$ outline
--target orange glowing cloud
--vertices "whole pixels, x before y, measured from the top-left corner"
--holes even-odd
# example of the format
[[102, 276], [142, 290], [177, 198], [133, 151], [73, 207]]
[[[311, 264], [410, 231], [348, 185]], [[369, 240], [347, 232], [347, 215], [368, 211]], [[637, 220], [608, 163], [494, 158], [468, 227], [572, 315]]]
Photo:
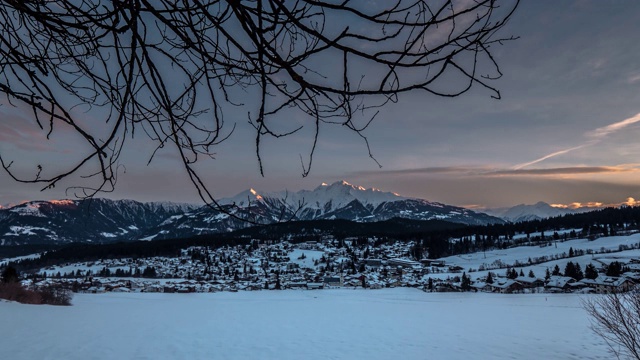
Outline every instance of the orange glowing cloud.
[[70, 200], [67, 199], [63, 200], [50, 200], [49, 203], [56, 205], [73, 205], [75, 204], [73, 200]]
[[551, 206], [556, 208], [571, 209], [599, 208], [610, 207], [617, 207], [625, 205], [628, 206], [640, 206], [640, 200], [636, 200], [632, 197], [628, 197], [625, 202], [617, 203], [607, 204], [600, 202], [575, 202], [567, 204], [550, 204]]
[[639, 206], [640, 204], [640, 200], [636, 200], [632, 197], [628, 197], [626, 201], [626, 202], [622, 203], [625, 205], [632, 206]]

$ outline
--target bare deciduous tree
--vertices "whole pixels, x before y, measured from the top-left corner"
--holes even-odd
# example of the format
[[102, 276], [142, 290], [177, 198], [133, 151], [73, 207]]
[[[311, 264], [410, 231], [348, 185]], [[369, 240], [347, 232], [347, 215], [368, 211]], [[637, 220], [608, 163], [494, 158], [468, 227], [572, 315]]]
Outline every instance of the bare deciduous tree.
[[612, 293], [590, 298], [584, 301], [583, 305], [592, 320], [591, 329], [605, 341], [614, 355], [618, 358], [627, 358], [640, 359], [640, 294], [636, 291], [632, 291], [625, 293]]
[[[95, 186], [82, 187], [76, 196], [92, 196], [100, 191], [112, 191], [117, 180], [120, 153], [139, 132], [155, 141], [158, 149], [173, 146], [204, 202], [218, 204], [194, 166], [199, 159], [214, 156], [213, 148], [229, 137], [236, 125], [225, 124], [225, 115], [232, 108], [243, 108], [255, 133], [255, 149], [261, 175], [263, 171], [261, 152], [264, 137], [285, 137], [308, 125], [315, 133], [307, 156], [301, 156], [303, 177], [309, 174], [320, 127], [335, 124], [359, 135], [371, 155], [367, 139], [363, 133], [377, 114], [377, 108], [410, 91], [421, 91], [438, 96], [454, 97], [466, 92], [475, 85], [486, 89], [497, 99], [501, 93], [490, 83], [502, 75], [492, 52], [494, 46], [514, 37], [498, 35], [517, 7], [518, 0], [400, 0], [377, 2], [364, 1], [278, 0], [127, 0], [5, 0], [0, 2], [0, 92], [5, 95], [4, 105], [25, 106], [31, 109], [39, 130], [49, 135], [61, 129], [73, 131], [88, 145], [88, 151], [68, 169], [58, 170], [38, 164], [32, 177], [21, 177], [8, 155], [0, 154], [0, 164], [14, 180], [52, 187], [73, 174], [97, 178]], [[293, 116], [304, 119], [293, 125], [281, 119]]]

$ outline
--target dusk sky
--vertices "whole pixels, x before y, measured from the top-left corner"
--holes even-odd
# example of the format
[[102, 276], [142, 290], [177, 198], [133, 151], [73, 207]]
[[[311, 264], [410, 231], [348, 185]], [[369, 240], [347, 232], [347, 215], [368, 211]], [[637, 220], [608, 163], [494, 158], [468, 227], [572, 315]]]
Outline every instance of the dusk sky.
[[[395, 104], [386, 105], [366, 132], [374, 155], [382, 168], [369, 158], [366, 147], [359, 137], [338, 127], [322, 129], [311, 173], [306, 179], [301, 176], [300, 156], [308, 153], [311, 144], [306, 133], [283, 139], [266, 141], [264, 155], [265, 177], [260, 176], [254, 148], [254, 135], [246, 121], [246, 111], [238, 113], [237, 128], [229, 140], [218, 147], [216, 158], [202, 163], [199, 168], [216, 197], [232, 196], [248, 188], [266, 191], [313, 189], [321, 183], [345, 180], [353, 184], [454, 205], [477, 207], [501, 207], [543, 201], [553, 204], [591, 203], [618, 204], [640, 196], [640, 1], [548, 1], [524, 0], [502, 34], [521, 37], [493, 50], [504, 76], [492, 84], [501, 91], [502, 100], [491, 99], [491, 93], [479, 87], [457, 98], [440, 98], [423, 92], [406, 94]], [[199, 202], [198, 197], [171, 149], [163, 149], [150, 165], [146, 165], [154, 146], [138, 133], [120, 159], [127, 171], [119, 175], [116, 191], [104, 197], [154, 201]], [[31, 112], [5, 105], [0, 107], [0, 153], [7, 159], [24, 165], [24, 174], [34, 173], [36, 164], [61, 164], [74, 153], [74, 138], [63, 132], [46, 141], [43, 133], [34, 127]], [[41, 186], [14, 183], [3, 171], [0, 175], [0, 204], [73, 197], [64, 191], [67, 186], [82, 185], [84, 180], [78, 176], [68, 179], [54, 189], [39, 192]]]

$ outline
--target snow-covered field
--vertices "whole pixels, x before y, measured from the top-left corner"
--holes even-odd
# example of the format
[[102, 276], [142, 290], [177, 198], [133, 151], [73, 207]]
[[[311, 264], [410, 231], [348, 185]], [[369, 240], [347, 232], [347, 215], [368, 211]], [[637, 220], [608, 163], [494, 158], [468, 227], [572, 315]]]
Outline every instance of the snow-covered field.
[[588, 329], [589, 320], [581, 306], [581, 294], [543, 294], [507, 295], [484, 293], [425, 293], [416, 289], [398, 288], [381, 290], [367, 290], [271, 291], [201, 294], [76, 294], [71, 307], [32, 306], [0, 301], [0, 359], [607, 359], [611, 358], [603, 342]]
[[[490, 267], [496, 260], [512, 267], [517, 260], [524, 265], [515, 267], [518, 270], [522, 269], [525, 274], [531, 269], [537, 277], [544, 278], [546, 269], [552, 270], [556, 264], [563, 272], [568, 261], [580, 264], [583, 271], [587, 264], [592, 263], [598, 267], [613, 260], [628, 262], [630, 258], [640, 258], [640, 249], [617, 251], [621, 245], [631, 247], [640, 242], [640, 232], [629, 236], [622, 236], [602, 237], [593, 241], [585, 239], [579, 239], [562, 242], [552, 242], [552, 246], [520, 246], [502, 250], [498, 249], [487, 251], [453, 256], [442, 258], [447, 265], [459, 265], [466, 271], [471, 268], [475, 272], [468, 274], [474, 279], [486, 276], [489, 271], [477, 271], [481, 266]], [[601, 254], [585, 255], [568, 258], [557, 259], [534, 265], [526, 265], [529, 259], [545, 256], [551, 258], [555, 255], [568, 254], [571, 248], [575, 250], [588, 250], [599, 251], [608, 250], [614, 252]], [[429, 276], [437, 278], [445, 278], [455, 274], [445, 273], [431, 274]], [[504, 274], [505, 269], [493, 269], [492, 273]]]

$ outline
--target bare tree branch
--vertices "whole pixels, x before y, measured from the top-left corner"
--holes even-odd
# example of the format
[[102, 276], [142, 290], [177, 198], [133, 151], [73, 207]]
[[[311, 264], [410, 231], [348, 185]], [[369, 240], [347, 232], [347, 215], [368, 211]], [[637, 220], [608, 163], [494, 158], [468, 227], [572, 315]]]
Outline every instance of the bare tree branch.
[[591, 329], [605, 341], [611, 351], [618, 359], [627, 358], [640, 359], [640, 295], [637, 290], [624, 293], [611, 293], [588, 299], [583, 302], [583, 306], [591, 317]]
[[[0, 153], [0, 164], [15, 181], [44, 184], [44, 189], [55, 187], [62, 179], [87, 174], [98, 183], [80, 189], [76, 196], [87, 197], [115, 188], [122, 150], [141, 131], [158, 145], [149, 158], [149, 163], [159, 149], [172, 146], [203, 201], [220, 209], [216, 199], [194, 167], [198, 160], [215, 156], [214, 148], [229, 137], [237, 124], [227, 125], [225, 116], [232, 108], [245, 108], [255, 132], [255, 150], [261, 175], [264, 171], [261, 150], [264, 137], [281, 138], [311, 125], [314, 135], [307, 160], [301, 156], [303, 177], [309, 175], [321, 127], [338, 125], [360, 136], [371, 158], [375, 161], [365, 131], [378, 112], [377, 107], [396, 101], [400, 94], [421, 90], [438, 96], [457, 97], [476, 85], [488, 90], [492, 97], [500, 98], [500, 92], [490, 83], [503, 74], [492, 52], [494, 46], [515, 38], [498, 34], [511, 17], [519, 1], [486, 0], [460, 1], [395, 0], [381, 4], [366, 1], [200, 0], [115, 0], [111, 1], [89, 0], [2, 0], [0, 4], [0, 90], [9, 106], [27, 105], [33, 112], [37, 128], [48, 136], [61, 128], [70, 129], [84, 140], [89, 150], [67, 169], [59, 170], [43, 165], [32, 178], [19, 177], [8, 154]], [[307, 123], [282, 130], [275, 121], [293, 113], [306, 117]], [[80, 105], [91, 116], [77, 115]], [[333, 68], [331, 60], [336, 60], [341, 68]]]

